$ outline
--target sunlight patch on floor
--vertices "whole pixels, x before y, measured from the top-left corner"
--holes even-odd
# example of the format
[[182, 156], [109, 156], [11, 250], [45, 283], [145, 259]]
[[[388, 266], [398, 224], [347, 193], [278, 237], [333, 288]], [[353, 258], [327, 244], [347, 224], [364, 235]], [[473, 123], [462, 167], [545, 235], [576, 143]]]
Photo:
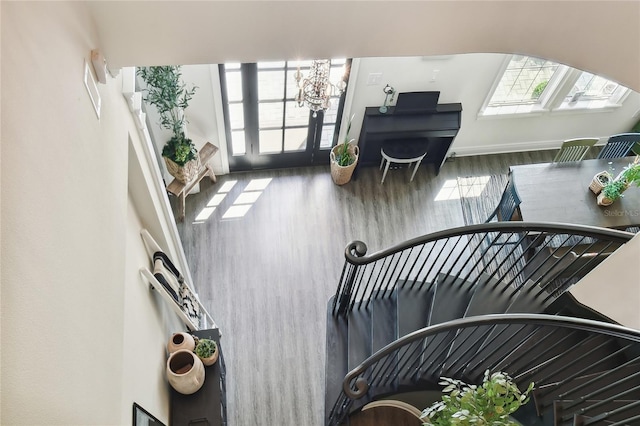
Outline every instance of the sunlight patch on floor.
[[454, 179], [450, 179], [445, 181], [442, 187], [434, 199], [434, 201], [439, 201], [460, 199], [460, 197], [470, 198], [480, 196], [492, 176], [477, 176], [475, 177], [469, 177]]

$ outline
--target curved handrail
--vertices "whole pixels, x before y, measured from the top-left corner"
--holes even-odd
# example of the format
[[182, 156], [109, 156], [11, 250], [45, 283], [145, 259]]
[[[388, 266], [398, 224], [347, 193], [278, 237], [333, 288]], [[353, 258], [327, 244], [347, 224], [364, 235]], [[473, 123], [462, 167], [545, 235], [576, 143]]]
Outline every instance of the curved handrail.
[[554, 223], [510, 222], [493, 222], [448, 229], [421, 236], [370, 254], [365, 243], [361, 241], [353, 241], [345, 248], [345, 262], [338, 284], [332, 308], [333, 314], [344, 315], [353, 309], [356, 305], [368, 307], [370, 300], [388, 297], [397, 283], [403, 282], [418, 290], [423, 289], [428, 291], [435, 282], [444, 280], [462, 286], [488, 285], [511, 298], [524, 286], [535, 297], [541, 297], [541, 304], [550, 303], [617, 249], [629, 241], [636, 234], [624, 231], [581, 225]]
[[619, 230], [583, 225], [549, 222], [534, 222], [506, 221], [504, 222], [491, 222], [447, 229], [420, 236], [403, 242], [382, 250], [366, 255], [368, 249], [365, 242], [357, 240], [350, 242], [345, 249], [345, 257], [348, 262], [357, 265], [364, 265], [384, 258], [398, 252], [426, 243], [453, 237], [494, 231], [509, 232], [521, 232], [528, 231], [539, 232], [570, 233], [593, 237], [600, 237], [609, 239], [615, 242], [628, 242], [635, 234]]
[[[509, 325], [515, 324], [536, 325], [559, 327], [602, 334], [625, 339], [640, 343], [640, 331], [619, 325], [572, 317], [538, 314], [492, 314], [458, 319], [424, 328], [406, 335], [382, 348], [373, 354], [356, 367], [347, 373], [343, 381], [343, 392], [351, 399], [358, 399], [366, 394], [369, 386], [365, 379], [359, 376], [382, 359], [405, 346], [419, 340], [445, 332], [454, 331], [465, 328], [480, 326]], [[351, 384], [355, 378], [356, 391], [351, 388]]]

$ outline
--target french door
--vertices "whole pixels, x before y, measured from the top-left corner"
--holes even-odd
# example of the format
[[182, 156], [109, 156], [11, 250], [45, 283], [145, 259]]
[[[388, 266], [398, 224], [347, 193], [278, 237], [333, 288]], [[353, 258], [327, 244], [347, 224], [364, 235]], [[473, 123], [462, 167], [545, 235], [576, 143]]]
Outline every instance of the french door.
[[[298, 89], [294, 74], [299, 70], [306, 76], [312, 61], [291, 62], [279, 61], [241, 64], [237, 63], [219, 65], [229, 157], [230, 171], [303, 166], [329, 162], [329, 150], [336, 144], [339, 129], [336, 125], [341, 119], [345, 95], [336, 93], [332, 98], [330, 109], [313, 114], [306, 106], [299, 107], [294, 99]], [[345, 72], [349, 61], [331, 60], [330, 81], [334, 83], [349, 77]]]

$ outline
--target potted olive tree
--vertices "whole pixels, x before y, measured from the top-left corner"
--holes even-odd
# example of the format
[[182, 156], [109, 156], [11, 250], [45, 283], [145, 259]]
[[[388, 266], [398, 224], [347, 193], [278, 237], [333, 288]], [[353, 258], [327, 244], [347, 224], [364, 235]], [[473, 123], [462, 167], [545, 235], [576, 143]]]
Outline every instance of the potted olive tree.
[[426, 426], [448, 426], [455, 425], [464, 426], [479, 425], [504, 426], [515, 426], [520, 425], [509, 416], [521, 406], [528, 402], [528, 396], [535, 384], [532, 382], [525, 391], [521, 392], [513, 380], [508, 374], [501, 372], [496, 372], [491, 375], [488, 369], [484, 375], [483, 383], [479, 385], [469, 385], [459, 380], [443, 377], [439, 384], [444, 386], [442, 400], [436, 402], [422, 412], [421, 418]]
[[143, 90], [144, 94], [143, 100], [156, 108], [160, 116], [160, 126], [172, 132], [172, 137], [164, 146], [162, 152], [169, 173], [181, 182], [186, 183], [192, 180], [198, 173], [200, 166], [198, 153], [191, 139], [187, 138], [185, 131], [186, 119], [184, 113], [196, 90], [195, 86], [188, 88], [182, 80], [179, 66], [154, 66], [138, 68], [137, 73], [148, 86]]

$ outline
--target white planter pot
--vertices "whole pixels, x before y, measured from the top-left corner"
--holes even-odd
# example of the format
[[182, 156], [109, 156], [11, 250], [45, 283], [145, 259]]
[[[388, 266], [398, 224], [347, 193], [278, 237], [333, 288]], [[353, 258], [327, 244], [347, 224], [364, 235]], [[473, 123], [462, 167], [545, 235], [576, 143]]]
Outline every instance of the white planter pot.
[[597, 197], [597, 204], [601, 206], [608, 206], [612, 204], [613, 204], [614, 200], [608, 199], [610, 198], [605, 197], [603, 192], [600, 192]]
[[[607, 183], [611, 182], [613, 179], [610, 173], [606, 171], [603, 171], [596, 174], [593, 178], [591, 183], [589, 187], [594, 194], [598, 195]], [[599, 180], [603, 179], [605, 182], [604, 184]]]
[[166, 371], [168, 380], [171, 386], [178, 392], [187, 395], [195, 393], [201, 388], [204, 383], [205, 377], [205, 372], [204, 365], [200, 359], [190, 350], [182, 349], [171, 354], [167, 362]]

